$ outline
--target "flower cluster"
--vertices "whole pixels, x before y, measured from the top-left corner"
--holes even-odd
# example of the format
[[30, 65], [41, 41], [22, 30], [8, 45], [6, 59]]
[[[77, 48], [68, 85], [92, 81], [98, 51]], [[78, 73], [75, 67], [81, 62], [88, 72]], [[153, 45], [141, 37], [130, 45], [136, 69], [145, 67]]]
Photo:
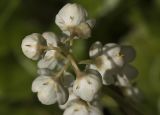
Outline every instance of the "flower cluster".
[[[60, 10], [56, 16], [55, 22], [62, 31], [63, 34], [62, 37], [58, 37], [55, 33], [51, 32], [45, 32], [41, 34], [37, 33], [34, 33], [25, 37], [22, 42], [22, 50], [25, 56], [33, 60], [39, 61], [37, 62], [38, 71], [37, 69], [38, 77], [33, 81], [32, 86], [32, 91], [36, 93], [40, 102], [43, 104], [48, 105], [54, 104], [58, 102], [60, 108], [64, 110], [64, 115], [103, 115], [102, 109], [98, 100], [100, 91], [103, 85], [113, 85], [119, 87], [125, 87], [126, 91], [130, 92], [129, 94], [131, 95], [136, 92], [132, 86], [130, 82], [137, 74], [137, 70], [129, 64], [135, 57], [135, 50], [130, 46], [126, 46], [120, 45], [113, 43], [109, 43], [103, 46], [100, 42], [95, 42], [91, 47], [89, 53], [91, 59], [79, 62], [79, 64], [87, 64], [83, 71], [79, 68], [77, 63], [72, 53], [72, 46], [75, 39], [87, 38], [91, 36], [91, 30], [95, 24], [95, 20], [91, 19], [87, 19], [87, 12], [84, 8], [77, 4], [72, 4], [68, 3]], [[71, 73], [69, 70], [70, 64], [75, 74]]]

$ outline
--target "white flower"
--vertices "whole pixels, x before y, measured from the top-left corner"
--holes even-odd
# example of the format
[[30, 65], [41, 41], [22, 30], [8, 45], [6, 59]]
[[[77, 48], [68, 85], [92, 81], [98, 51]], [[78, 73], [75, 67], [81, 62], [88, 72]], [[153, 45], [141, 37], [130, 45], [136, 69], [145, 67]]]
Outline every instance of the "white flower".
[[68, 97], [68, 93], [67, 92], [61, 84], [49, 76], [40, 76], [38, 77], [33, 81], [32, 86], [32, 90], [33, 92], [37, 92], [38, 94], [38, 98], [41, 103], [46, 105], [50, 105], [55, 103], [58, 102], [59, 104], [63, 104], [67, 101]]
[[94, 106], [90, 105], [89, 105], [86, 103], [80, 100], [78, 100], [73, 103], [67, 108], [66, 109], [63, 114], [64, 115], [103, 115], [102, 111], [98, 108]]
[[103, 50], [104, 55], [106, 55], [106, 56], [111, 62], [113, 66], [115, 66], [122, 67], [124, 64], [124, 58], [123, 57], [124, 55], [121, 51], [121, 46], [118, 45], [113, 43], [109, 43], [109, 44], [104, 45]]
[[56, 16], [55, 22], [66, 35], [71, 36], [71, 35], [76, 38], [78, 37], [87, 38], [91, 36], [91, 27], [92, 29], [95, 23], [95, 20], [86, 20], [87, 15], [88, 15], [85, 9], [79, 5], [74, 3], [74, 4], [69, 3], [67, 4], [60, 10]]
[[78, 25], [83, 22], [85, 22], [85, 19], [87, 15], [87, 13], [85, 9], [79, 5], [74, 3], [74, 4], [69, 3], [67, 4], [60, 10], [56, 16], [55, 23], [59, 26], [62, 31], [68, 35], [69, 34], [71, 33], [69, 31], [68, 28], [77, 26]]
[[85, 102], [78, 101], [74, 103], [73, 102], [71, 106], [67, 107], [63, 114], [64, 115], [89, 115], [88, 109]]
[[39, 59], [43, 51], [43, 48], [41, 47], [45, 46], [45, 42], [46, 43], [44, 39], [41, 35], [37, 33], [33, 33], [33, 34], [26, 36], [23, 40], [21, 45], [22, 49], [23, 52], [25, 56], [33, 60], [35, 60]]
[[[57, 51], [53, 50], [48, 50], [45, 54], [43, 58], [40, 60], [39, 59], [38, 66], [40, 68], [48, 68], [52, 70], [53, 69], [54, 69], [57, 64], [56, 55], [57, 57]], [[46, 32], [42, 34], [42, 35], [47, 42], [47, 46], [50, 47], [57, 47], [58, 39], [56, 35], [54, 33], [50, 32]]]
[[88, 70], [80, 75], [82, 76], [81, 77], [76, 79], [73, 85], [73, 92], [82, 99], [86, 101], [92, 101], [100, 89], [102, 85], [101, 76], [97, 71], [93, 70]]
[[73, 88], [71, 87], [67, 89], [69, 90], [69, 97], [67, 101], [64, 105], [59, 105], [59, 106], [61, 109], [65, 109], [70, 106], [70, 104], [76, 100], [78, 100], [80, 98], [76, 96], [73, 92]]

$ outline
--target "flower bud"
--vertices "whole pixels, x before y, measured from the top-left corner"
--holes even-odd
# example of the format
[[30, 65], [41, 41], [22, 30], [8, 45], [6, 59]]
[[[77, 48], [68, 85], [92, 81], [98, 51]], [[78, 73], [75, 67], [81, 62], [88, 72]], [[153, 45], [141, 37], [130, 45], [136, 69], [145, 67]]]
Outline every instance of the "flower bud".
[[33, 33], [33, 34], [26, 36], [23, 40], [21, 45], [22, 49], [23, 52], [25, 56], [33, 60], [35, 60], [39, 59], [43, 51], [43, 48], [41, 47], [45, 46], [45, 42], [46, 43], [44, 39], [41, 35], [37, 33]]
[[33, 82], [32, 85], [32, 90], [33, 92], [37, 92], [38, 94], [38, 98], [41, 103], [46, 105], [50, 105], [55, 103], [58, 102], [59, 104], [63, 104], [67, 101], [68, 97], [68, 94], [60, 83], [56, 81], [49, 76], [41, 76], [37, 77]]
[[73, 92], [82, 99], [86, 101], [92, 101], [100, 89], [102, 85], [101, 76], [97, 71], [93, 70], [87, 70], [87, 71], [80, 74], [82, 75], [78, 78], [76, 80], [73, 85]]

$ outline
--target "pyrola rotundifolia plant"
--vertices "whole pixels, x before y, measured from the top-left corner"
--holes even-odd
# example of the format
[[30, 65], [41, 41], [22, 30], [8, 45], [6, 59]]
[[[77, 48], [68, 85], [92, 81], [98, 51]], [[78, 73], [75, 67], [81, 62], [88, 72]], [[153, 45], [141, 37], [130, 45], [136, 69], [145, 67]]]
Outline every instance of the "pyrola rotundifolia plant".
[[[114, 87], [114, 89], [118, 89], [121, 95], [128, 96], [132, 96], [138, 94], [138, 89], [132, 85], [132, 80], [137, 74], [137, 70], [132, 66], [129, 63], [133, 61], [135, 57], [135, 50], [130, 46], [121, 45], [114, 43], [108, 43], [103, 46], [101, 42], [97, 41], [91, 45], [89, 52], [90, 59], [83, 60], [78, 63], [72, 53], [72, 46], [75, 40], [84, 39], [88, 39], [91, 35], [91, 31], [95, 24], [95, 20], [91, 19], [88, 19], [88, 15], [86, 10], [78, 4], [72, 3], [74, 4], [68, 3], [60, 10], [56, 16], [55, 21], [57, 25], [61, 30], [63, 34], [59, 37], [53, 32], [45, 32], [41, 34], [37, 33], [30, 34], [23, 39], [21, 47], [24, 55], [30, 59], [37, 61], [38, 71], [37, 70], [38, 76], [33, 82], [32, 85], [32, 91], [37, 94], [38, 99], [42, 104], [49, 105], [53, 104], [58, 103], [59, 107], [64, 110], [64, 115], [103, 115], [102, 109], [103, 107], [99, 101], [102, 94], [103, 96], [103, 91], [102, 87]], [[86, 64], [85, 68], [83, 70], [79, 68], [79, 64]]]

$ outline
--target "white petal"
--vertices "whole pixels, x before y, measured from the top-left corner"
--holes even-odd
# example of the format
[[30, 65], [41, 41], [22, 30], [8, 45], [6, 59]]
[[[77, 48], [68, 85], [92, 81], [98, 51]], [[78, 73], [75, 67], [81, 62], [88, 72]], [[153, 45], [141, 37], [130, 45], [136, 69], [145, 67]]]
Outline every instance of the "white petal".
[[32, 86], [32, 90], [33, 92], [37, 92], [41, 90], [42, 87], [44, 87], [44, 84], [49, 83], [47, 82], [51, 81], [51, 78], [47, 76], [42, 76], [38, 77], [33, 81]]
[[53, 32], [45, 32], [41, 35], [46, 39], [47, 43], [47, 45], [50, 46], [50, 45], [54, 47], [57, 47], [58, 38], [57, 37]]
[[89, 115], [88, 111], [86, 106], [81, 104], [76, 103], [66, 109], [63, 114], [64, 115]]
[[69, 28], [67, 27], [71, 27], [76, 26], [82, 22], [84, 22], [87, 15], [86, 10], [84, 8], [77, 4], [71, 4], [69, 3], [67, 4], [60, 10], [56, 16], [56, 17], [55, 21], [58, 26], [59, 26], [61, 30], [65, 31]]
[[74, 83], [73, 88], [73, 92], [82, 99], [86, 101], [92, 101], [96, 94], [100, 89], [102, 85], [101, 76], [98, 76], [92, 73], [86, 73], [88, 74], [84, 74], [84, 76], [83, 76], [79, 79], [77, 79]]
[[42, 87], [41, 88], [39, 92], [38, 93], [38, 98], [42, 104], [49, 105], [56, 103], [57, 99], [57, 96], [55, 90], [55, 84], [56, 86], [55, 82], [48, 82], [48, 85], [46, 82], [46, 85]]
[[25, 56], [33, 60], [35, 60], [39, 59], [40, 56], [42, 51], [39, 47], [40, 46], [44, 45], [43, 44], [43, 41], [45, 45], [45, 42], [43, 38], [40, 34], [36, 33], [33, 33], [33, 34], [26, 36], [23, 40], [21, 45], [22, 49], [23, 52]]
[[91, 45], [89, 53], [89, 55], [91, 58], [95, 58], [95, 57], [100, 55], [102, 52], [102, 46], [101, 42], [98, 41], [96, 42], [95, 43]]
[[48, 51], [47, 51], [44, 57], [40, 60], [39, 59], [38, 66], [40, 68], [45, 68], [54, 69], [57, 63], [56, 56], [56, 51], [54, 50], [50, 50]]

